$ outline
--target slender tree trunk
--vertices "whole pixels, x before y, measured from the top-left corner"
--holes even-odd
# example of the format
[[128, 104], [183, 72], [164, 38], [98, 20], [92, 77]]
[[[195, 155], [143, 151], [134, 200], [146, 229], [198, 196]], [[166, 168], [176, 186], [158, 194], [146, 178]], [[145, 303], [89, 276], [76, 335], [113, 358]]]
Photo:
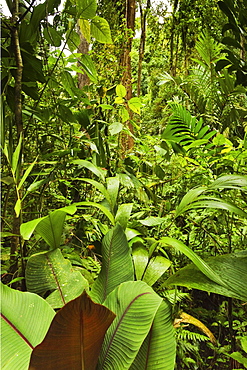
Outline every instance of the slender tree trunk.
[[[15, 80], [14, 90], [15, 98], [15, 106], [14, 111], [18, 142], [22, 136], [22, 145], [23, 147], [23, 133], [22, 110], [22, 80], [23, 64], [19, 40], [18, 24], [19, 14], [19, 0], [14, 0], [13, 4], [13, 8], [12, 19], [14, 25], [12, 31], [12, 43], [14, 48], [16, 67], [14, 78]], [[21, 222], [21, 218], [19, 215], [17, 218], [14, 209], [13, 220], [13, 226], [12, 231], [16, 236], [11, 237], [10, 256], [10, 261], [11, 265], [10, 270], [11, 274], [15, 275], [18, 270], [18, 259], [17, 254], [21, 248], [20, 226]], [[22, 147], [20, 151], [18, 168], [21, 169], [22, 151]], [[15, 200], [17, 202], [17, 194]]]
[[[132, 46], [132, 42], [135, 30], [135, 16], [136, 0], [126, 0], [126, 43], [124, 51], [122, 63], [123, 71], [122, 83], [125, 87], [127, 92], [126, 95], [126, 99], [128, 100], [132, 98], [132, 85], [131, 78], [132, 80], [131, 67], [131, 58], [130, 54]], [[133, 148], [134, 144], [134, 140], [130, 135], [122, 134], [120, 139], [121, 145], [121, 149], [122, 157], [124, 157], [126, 152], [127, 151]], [[130, 120], [126, 124], [131, 133], [133, 133], [133, 126], [131, 122], [131, 119], [133, 115], [129, 109]]]
[[147, 2], [145, 10], [143, 10], [142, 6], [141, 1], [139, 1], [139, 5], [141, 20], [141, 33], [139, 49], [139, 50], [138, 72], [137, 89], [137, 95], [140, 96], [141, 88], [141, 82], [142, 68], [142, 64], [144, 57], [145, 48], [146, 34], [146, 18], [151, 5], [151, 1], [149, 0], [147, 0]]
[[172, 76], [175, 76], [176, 74], [176, 67], [174, 61], [174, 43], [175, 37], [176, 19], [176, 12], [178, 7], [179, 1], [180, 0], [175, 0], [174, 2], [172, 16], [171, 36], [170, 39], [170, 72]]
[[[80, 38], [80, 43], [77, 52], [80, 53], [84, 54], [88, 54], [89, 50], [89, 44], [83, 35], [80, 30], [78, 31]], [[82, 89], [84, 86], [89, 85], [90, 81], [88, 75], [87, 77], [86, 73], [78, 73], [78, 88]], [[78, 65], [80, 66], [80, 64], [78, 61]]]

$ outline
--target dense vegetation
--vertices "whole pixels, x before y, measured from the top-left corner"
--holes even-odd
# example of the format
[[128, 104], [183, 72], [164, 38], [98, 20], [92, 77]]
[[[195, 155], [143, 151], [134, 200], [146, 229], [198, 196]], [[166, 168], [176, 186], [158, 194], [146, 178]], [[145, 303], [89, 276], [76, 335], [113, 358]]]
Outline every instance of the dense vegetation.
[[61, 5], [60, 0], [30, 1], [6, 0], [11, 17], [2, 12], [2, 93], [1, 98], [2, 198], [1, 227], [2, 249], [2, 363], [5, 370], [70, 368], [75, 369], [162, 369], [247, 369], [247, 255], [246, 251], [247, 237], [247, 3], [243, 0], [171, 0], [167, 3], [147, 0], [99, 0], [67, 0]]

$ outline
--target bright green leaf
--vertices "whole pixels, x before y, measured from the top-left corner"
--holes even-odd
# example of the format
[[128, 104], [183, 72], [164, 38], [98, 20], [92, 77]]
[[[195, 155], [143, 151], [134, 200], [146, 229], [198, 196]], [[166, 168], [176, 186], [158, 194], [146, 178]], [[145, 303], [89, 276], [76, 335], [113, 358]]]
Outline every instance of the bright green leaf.
[[7, 370], [14, 370], [27, 369], [29, 362], [32, 349], [41, 342], [46, 334], [55, 313], [49, 304], [42, 298], [35, 294], [27, 292], [22, 292], [10, 288], [1, 283], [1, 351], [1, 368]]
[[131, 110], [135, 113], [139, 114], [140, 116], [142, 104], [140, 98], [136, 97], [129, 99], [128, 101], [128, 105]]
[[[112, 43], [110, 28], [108, 23], [105, 19], [98, 16], [96, 16], [92, 19], [91, 24], [91, 34], [98, 42], [105, 43]], [[81, 0], [77, 0], [79, 1]]]
[[26, 271], [26, 280], [27, 290], [33, 293], [43, 295], [48, 292], [52, 292], [46, 299], [49, 304], [54, 308], [61, 308], [66, 303], [82, 294], [83, 290], [88, 289], [88, 282], [79, 271], [74, 270], [69, 260], [65, 259], [59, 248], [49, 252], [42, 252], [31, 256], [28, 261]]
[[116, 86], [116, 93], [118, 97], [123, 98], [125, 97], [127, 92], [125, 86], [124, 86], [121, 84], [120, 84]]

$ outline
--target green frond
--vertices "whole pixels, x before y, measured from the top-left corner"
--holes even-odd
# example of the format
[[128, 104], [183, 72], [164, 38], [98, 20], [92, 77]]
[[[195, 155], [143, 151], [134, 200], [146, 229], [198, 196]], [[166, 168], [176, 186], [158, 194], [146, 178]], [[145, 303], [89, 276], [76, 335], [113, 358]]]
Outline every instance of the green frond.
[[206, 336], [202, 334], [194, 332], [184, 329], [181, 330], [181, 328], [177, 330], [176, 329], [175, 334], [176, 339], [178, 342], [183, 341], [189, 341], [198, 342], [196, 341], [203, 342], [211, 340]]
[[198, 120], [192, 116], [190, 112], [180, 104], [172, 103], [171, 108], [173, 113], [170, 118], [167, 126], [162, 135], [162, 138], [168, 141], [179, 144], [183, 147], [191, 145], [197, 141], [198, 141], [198, 146], [203, 144], [207, 144], [209, 139], [215, 134], [215, 131], [210, 131], [209, 126], [204, 126], [203, 124], [202, 117]]

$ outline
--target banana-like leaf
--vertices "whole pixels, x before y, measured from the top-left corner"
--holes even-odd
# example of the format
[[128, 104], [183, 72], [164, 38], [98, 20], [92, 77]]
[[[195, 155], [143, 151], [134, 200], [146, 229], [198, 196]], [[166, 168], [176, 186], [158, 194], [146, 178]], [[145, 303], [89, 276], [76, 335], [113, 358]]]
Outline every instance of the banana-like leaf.
[[148, 264], [149, 259], [148, 252], [146, 248], [141, 246], [134, 249], [133, 248], [132, 254], [134, 265], [135, 270], [135, 274], [136, 280], [141, 280]]
[[142, 280], [151, 286], [158, 280], [171, 265], [171, 261], [162, 256], [155, 256], [149, 260], [148, 253], [145, 247], [138, 247], [133, 250], [132, 254], [134, 263], [135, 271], [135, 275], [137, 280]]
[[247, 213], [245, 212], [234, 204], [227, 202], [220, 198], [213, 197], [201, 195], [202, 193], [206, 193], [220, 189], [235, 189], [239, 190], [246, 191], [247, 183], [247, 177], [239, 175], [225, 175], [227, 176], [222, 176], [217, 179], [208, 186], [202, 186], [194, 188], [188, 191], [182, 199], [176, 210], [175, 218], [189, 210], [197, 208], [215, 208], [227, 210], [231, 212], [235, 213], [242, 217], [247, 218]]
[[[241, 217], [246, 218], [247, 218], [247, 213], [235, 205], [229, 202], [224, 201], [224, 200], [213, 197], [198, 197], [196, 201], [184, 208], [182, 212], [183, 213], [188, 210], [198, 208], [206, 208], [221, 209], [226, 210], [232, 213], [235, 213]], [[176, 211], [176, 216], [178, 216], [177, 212]]]
[[119, 177], [115, 176], [117, 177], [110, 177], [106, 179], [107, 185], [107, 190], [109, 194], [110, 198], [110, 202], [111, 208], [113, 211], [116, 204], [119, 190], [120, 181], [119, 183]]
[[171, 265], [171, 261], [170, 261], [166, 258], [162, 256], [155, 256], [150, 259], [142, 280], [151, 286], [160, 278]]
[[227, 176], [222, 176], [217, 179], [211, 184], [207, 187], [211, 190], [214, 189], [234, 189], [246, 191], [247, 189], [244, 189], [244, 187], [247, 187], [247, 176], [235, 175], [225, 175]]
[[108, 218], [111, 221], [112, 225], [115, 225], [115, 220], [113, 215], [109, 210], [109, 209], [102, 205], [102, 204], [94, 202], [86, 201], [82, 202], [75, 203], [76, 206], [85, 206], [94, 207], [100, 209]]
[[162, 302], [157, 312], [153, 322], [152, 326], [148, 335], [144, 341], [135, 359], [130, 368], [130, 370], [138, 370], [142, 369], [151, 370], [173, 370], [175, 365], [176, 343], [174, 337], [174, 330], [171, 324], [171, 313], [169, 305], [165, 302]]
[[[155, 316], [163, 301], [145, 282], [138, 281], [136, 282], [125, 282], [120, 285], [109, 295], [104, 303], [109, 309], [116, 313], [116, 318], [108, 330], [105, 337], [102, 348], [98, 366], [98, 370], [108, 369], [121, 370], [129, 369], [140, 349], [152, 326]], [[163, 324], [160, 330], [166, 331], [167, 335], [166, 346], [171, 346], [172, 349], [170, 361], [174, 365], [174, 338], [171, 327], [172, 325], [171, 321], [166, 323], [162, 322]], [[166, 349], [159, 342], [158, 346], [159, 350], [159, 356], [157, 355], [156, 359], [165, 356]], [[172, 370], [174, 368], [171, 365], [168, 369]], [[141, 365], [138, 369], [144, 369]]]
[[219, 274], [218, 274], [203, 260], [190, 248], [188, 247], [183, 243], [176, 239], [168, 237], [164, 237], [159, 241], [164, 244], [170, 245], [187, 256], [198, 268], [201, 272], [214, 282], [223, 286], [227, 287], [224, 282], [221, 278]]
[[94, 284], [92, 288], [91, 297], [97, 302], [101, 303], [105, 300], [109, 293], [115, 289], [120, 283], [130, 280], [134, 279], [133, 265], [129, 247], [126, 236], [121, 226], [118, 223], [114, 228], [109, 231], [105, 236], [102, 243], [102, 267], [99, 275]]
[[58, 210], [56, 210], [44, 218], [38, 223], [36, 227], [36, 231], [46, 242], [52, 249], [56, 249], [60, 246], [61, 238], [63, 231], [64, 223], [66, 216], [66, 212]]
[[117, 212], [115, 218], [115, 222], [120, 224], [124, 230], [126, 229], [131, 212], [132, 211], [133, 203], [125, 203], [127, 204], [122, 204], [118, 207]]
[[28, 222], [22, 224], [20, 228], [21, 235], [24, 240], [29, 240], [32, 234], [39, 224], [43, 221], [43, 223], [40, 229], [41, 236], [45, 235], [46, 238], [50, 244], [54, 246], [58, 244], [55, 238], [58, 237], [60, 242], [62, 233], [63, 223], [65, 219], [66, 213], [73, 215], [76, 211], [76, 207], [73, 203], [72, 205], [58, 209], [51, 213], [47, 216], [32, 220]]
[[43, 342], [33, 350], [30, 362], [29, 370], [52, 370], [56, 369], [91, 370], [95, 370], [97, 363], [100, 351], [106, 331], [111, 324], [116, 315], [104, 306], [94, 303], [84, 292], [81, 296], [67, 303], [62, 309], [58, 311]]
[[247, 251], [237, 253], [229, 254], [210, 258], [207, 260], [207, 264], [216, 274], [220, 276], [224, 284], [223, 285], [211, 280], [196, 267], [195, 264], [191, 264], [181, 269], [169, 278], [166, 281], [163, 286], [175, 285], [179, 285], [215, 293], [229, 297], [236, 298], [247, 302]]
[[28, 365], [32, 349], [42, 341], [46, 334], [55, 313], [49, 304], [42, 298], [35, 294], [27, 292], [21, 292], [10, 288], [1, 283], [1, 368], [7, 370], [24, 370], [28, 369]]
[[82, 276], [80, 272], [73, 269], [70, 261], [64, 258], [59, 248], [49, 252], [44, 252], [31, 256], [28, 261], [26, 271], [26, 283], [28, 291], [42, 295], [50, 291], [51, 293], [46, 300], [53, 308], [61, 308], [66, 303], [80, 295], [84, 289], [88, 289], [88, 281]]

